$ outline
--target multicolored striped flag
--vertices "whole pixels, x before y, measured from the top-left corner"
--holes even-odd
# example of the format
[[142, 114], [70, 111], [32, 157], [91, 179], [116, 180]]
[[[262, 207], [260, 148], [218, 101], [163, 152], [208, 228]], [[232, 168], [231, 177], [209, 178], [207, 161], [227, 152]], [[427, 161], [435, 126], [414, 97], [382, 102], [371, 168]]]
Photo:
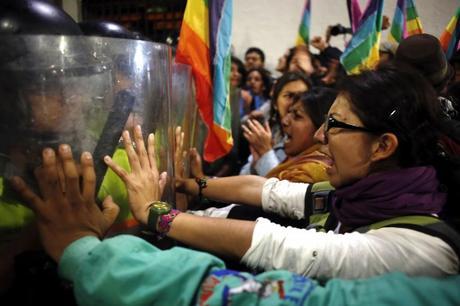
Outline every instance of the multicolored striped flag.
[[296, 46], [303, 45], [308, 45], [309, 41], [310, 24], [311, 8], [310, 4], [310, 0], [306, 0], [304, 9], [301, 22], [300, 24], [296, 42]]
[[197, 102], [203, 120], [209, 129], [204, 148], [204, 159], [210, 162], [222, 157], [230, 151], [233, 145], [233, 141], [231, 133], [231, 115], [229, 95], [230, 89], [231, 51], [232, 5], [232, 0], [188, 0], [182, 23], [179, 42], [176, 53], [176, 61], [190, 65], [194, 76]]
[[456, 12], [456, 13], [450, 20], [446, 28], [440, 37], [440, 41], [443, 49], [446, 54], [447, 59], [450, 60], [455, 52], [459, 48], [460, 32], [460, 6]]
[[341, 57], [340, 61], [348, 74], [355, 74], [364, 69], [373, 69], [379, 60], [379, 48], [381, 33], [383, 5], [383, 0], [371, 0], [361, 18], [359, 26]]
[[362, 15], [362, 12], [359, 4], [359, 0], [347, 0], [347, 6], [350, 23], [352, 30], [353, 34], [357, 29]]
[[392, 43], [397, 45], [398, 44], [406, 37], [406, 20], [405, 16], [406, 6], [406, 0], [398, 0], [397, 3], [393, 19], [391, 28], [388, 36], [388, 40]]
[[406, 0], [406, 26], [407, 36], [411, 36], [415, 34], [419, 34], [423, 33], [423, 30], [421, 22], [416, 10], [414, 2], [414, 0]]

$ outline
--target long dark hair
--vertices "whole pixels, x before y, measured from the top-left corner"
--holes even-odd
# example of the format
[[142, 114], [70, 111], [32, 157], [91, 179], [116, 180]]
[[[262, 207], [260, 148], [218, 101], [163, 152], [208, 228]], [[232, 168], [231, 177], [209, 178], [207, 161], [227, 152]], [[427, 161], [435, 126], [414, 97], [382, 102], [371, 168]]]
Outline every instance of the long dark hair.
[[325, 115], [327, 114], [331, 106], [335, 100], [337, 96], [337, 92], [336, 90], [324, 87], [315, 87], [310, 90], [296, 96], [293, 101], [293, 104], [298, 102], [302, 103], [303, 109], [309, 116], [311, 120], [317, 129], [323, 124]]
[[438, 152], [437, 142], [440, 132], [438, 122], [440, 108], [435, 91], [429, 83], [417, 72], [407, 66], [387, 64], [381, 66], [375, 71], [366, 71], [361, 74], [344, 78], [339, 85], [339, 91], [349, 99], [352, 108], [363, 123], [365, 127], [378, 133], [391, 132], [397, 136], [399, 144], [396, 154], [397, 162], [400, 167], [410, 167], [422, 165], [431, 165]]
[[264, 91], [263, 89], [262, 95], [265, 99], [269, 99], [271, 89], [272, 81], [270, 74], [270, 72], [263, 68], [252, 68], [247, 71], [246, 76], [246, 82], [249, 77], [249, 76], [252, 72], [256, 71], [260, 74], [264, 87]]
[[271, 101], [270, 116], [269, 123], [272, 128], [275, 124], [280, 124], [281, 120], [277, 107], [277, 101], [280, 94], [283, 88], [289, 83], [297, 81], [302, 81], [307, 87], [309, 91], [313, 87], [310, 79], [305, 73], [299, 72], [287, 72], [277, 80], [275, 84], [273, 89], [273, 93]]
[[241, 87], [245, 85], [246, 81], [246, 70], [242, 61], [238, 58], [234, 56], [231, 56], [231, 63], [236, 65], [237, 67], [238, 72], [241, 74], [241, 79], [238, 85], [238, 87]]
[[447, 203], [444, 207], [441, 216], [451, 222], [458, 230], [460, 222], [460, 210], [459, 206], [460, 196], [460, 158], [446, 153], [439, 144], [440, 136], [447, 135], [440, 124], [441, 108], [434, 89], [423, 76], [413, 69], [399, 63], [398, 66], [390, 63], [381, 65], [376, 71], [366, 71], [359, 75], [345, 77], [339, 85], [340, 92], [348, 98], [354, 111], [363, 123], [365, 127], [379, 133], [391, 132], [397, 136], [399, 143], [395, 158], [400, 167], [429, 166], [434, 166], [441, 184], [440, 188], [447, 191], [448, 197]]

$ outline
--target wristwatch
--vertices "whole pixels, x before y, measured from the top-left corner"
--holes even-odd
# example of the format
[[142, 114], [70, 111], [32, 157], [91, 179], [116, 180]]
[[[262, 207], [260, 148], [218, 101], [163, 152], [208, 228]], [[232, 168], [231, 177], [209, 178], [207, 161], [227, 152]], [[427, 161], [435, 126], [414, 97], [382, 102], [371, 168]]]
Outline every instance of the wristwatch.
[[152, 202], [149, 210], [148, 221], [147, 225], [149, 229], [155, 232], [157, 231], [157, 229], [158, 219], [162, 216], [167, 214], [171, 212], [172, 207], [171, 205], [165, 202], [159, 201], [155, 201], [153, 202]]

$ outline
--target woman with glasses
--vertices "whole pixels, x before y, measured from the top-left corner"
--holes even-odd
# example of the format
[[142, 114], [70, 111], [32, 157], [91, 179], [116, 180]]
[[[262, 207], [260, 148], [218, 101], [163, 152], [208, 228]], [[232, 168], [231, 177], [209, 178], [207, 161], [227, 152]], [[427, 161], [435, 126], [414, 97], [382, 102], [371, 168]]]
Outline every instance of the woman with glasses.
[[[437, 119], [439, 108], [435, 94], [423, 78], [414, 72], [388, 66], [374, 71], [364, 72], [360, 75], [347, 77], [341, 86], [339, 95], [329, 111], [326, 122], [316, 133], [317, 139], [323, 143], [322, 151], [332, 159], [328, 172], [331, 184], [336, 188], [329, 220], [325, 225], [325, 230], [285, 228], [260, 217], [256, 222], [202, 217], [179, 212], [158, 201], [166, 179], [164, 174], [159, 175], [155, 162], [152, 135], [146, 151], [139, 127], [134, 134], [135, 150], [128, 132], [122, 134], [133, 172], [127, 173], [107, 157], [105, 161], [126, 183], [133, 215], [142, 224], [160, 236], [168, 236], [192, 247], [227, 257], [239, 259], [251, 267], [265, 270], [284, 269], [315, 278], [362, 278], [399, 270], [412, 276], [423, 275], [438, 277], [457, 273], [459, 269], [458, 248], [458, 233], [437, 218], [446, 203], [448, 194], [443, 191], [438, 177], [444, 176], [436, 167], [439, 153]], [[244, 203], [300, 219], [306, 215], [305, 196], [309, 185], [258, 177], [244, 176], [202, 181], [186, 180], [179, 183], [181, 190], [224, 201]]]

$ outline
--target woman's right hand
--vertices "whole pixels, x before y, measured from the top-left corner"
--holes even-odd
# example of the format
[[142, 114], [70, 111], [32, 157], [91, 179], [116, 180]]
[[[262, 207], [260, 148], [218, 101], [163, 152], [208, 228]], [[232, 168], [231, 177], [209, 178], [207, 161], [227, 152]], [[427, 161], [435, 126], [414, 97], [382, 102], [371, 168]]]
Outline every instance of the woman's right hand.
[[128, 158], [131, 169], [131, 173], [126, 172], [123, 168], [116, 164], [109, 156], [105, 156], [104, 160], [108, 167], [116, 173], [125, 184], [128, 192], [129, 203], [131, 211], [136, 220], [145, 225], [147, 225], [149, 210], [152, 202], [160, 200], [165, 186], [167, 177], [166, 172], [159, 175], [155, 157], [154, 134], [149, 134], [148, 141], [147, 151], [144, 143], [141, 128], [138, 124], [134, 131], [134, 137], [136, 148], [135, 151], [128, 131], [123, 132], [122, 137], [124, 145]]

